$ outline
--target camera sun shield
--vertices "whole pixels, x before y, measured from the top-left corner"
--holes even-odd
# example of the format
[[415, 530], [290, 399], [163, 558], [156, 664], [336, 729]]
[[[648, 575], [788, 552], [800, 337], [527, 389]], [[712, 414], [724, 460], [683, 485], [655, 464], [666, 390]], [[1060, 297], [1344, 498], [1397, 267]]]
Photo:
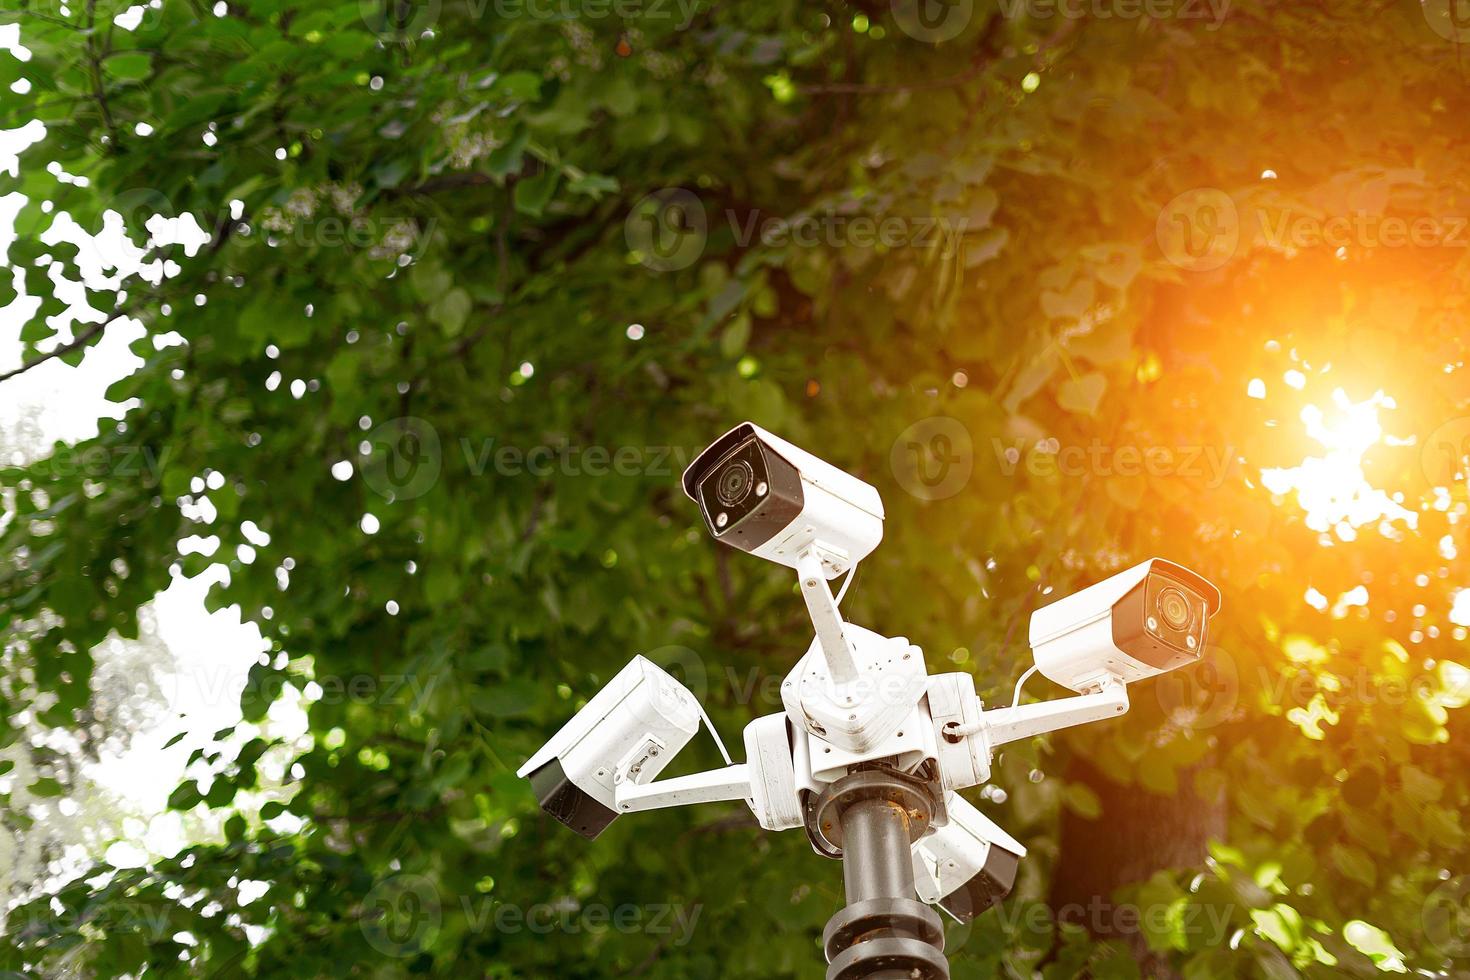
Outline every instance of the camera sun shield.
[[1108, 676], [1130, 683], [1199, 661], [1206, 649], [1208, 620], [1220, 609], [1220, 591], [1207, 580], [1183, 566], [1161, 559], [1151, 559], [1037, 610], [1031, 618], [1030, 642], [1037, 667], [1044, 676], [1077, 692], [1091, 689]]
[[1205, 648], [1207, 622], [1210, 614], [1207, 600], [1180, 577], [1151, 571], [1144, 581], [1134, 586], [1120, 602], [1112, 618], [1113, 643], [1118, 649], [1135, 660], [1162, 672], [1200, 660]]
[[634, 760], [628, 773], [637, 784], [653, 780], [699, 729], [699, 709], [692, 693], [673, 677], [643, 656], [636, 656], [516, 772], [518, 776], [529, 780], [542, 810], [583, 836], [593, 840], [617, 817], [615, 781], [620, 768]]
[[697, 485], [697, 498], [710, 532], [718, 539], [746, 551], [755, 551], [796, 520], [805, 505], [800, 475], [794, 466], [774, 453], [768, 453], [756, 436], [750, 435], [734, 445], [708, 469]]
[[833, 579], [869, 554], [881, 542], [884, 510], [876, 488], [748, 421], [732, 428], [699, 454], [684, 472], [682, 482], [685, 494], [698, 504], [709, 532], [720, 542], [788, 567], [796, 567], [802, 555], [814, 549], [821, 557], [823, 577]]

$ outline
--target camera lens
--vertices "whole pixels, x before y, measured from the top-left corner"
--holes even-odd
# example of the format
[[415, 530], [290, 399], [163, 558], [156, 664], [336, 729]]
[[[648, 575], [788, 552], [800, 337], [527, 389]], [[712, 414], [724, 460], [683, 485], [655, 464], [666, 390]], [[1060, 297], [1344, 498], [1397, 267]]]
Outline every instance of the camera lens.
[[1179, 590], [1171, 587], [1163, 589], [1158, 595], [1157, 604], [1160, 615], [1166, 625], [1171, 629], [1177, 631], [1187, 630], [1192, 622], [1193, 614], [1189, 599]]
[[751, 466], [745, 460], [737, 460], [730, 463], [718, 476], [717, 493], [720, 502], [727, 506], [735, 506], [747, 497], [752, 487], [753, 475]]

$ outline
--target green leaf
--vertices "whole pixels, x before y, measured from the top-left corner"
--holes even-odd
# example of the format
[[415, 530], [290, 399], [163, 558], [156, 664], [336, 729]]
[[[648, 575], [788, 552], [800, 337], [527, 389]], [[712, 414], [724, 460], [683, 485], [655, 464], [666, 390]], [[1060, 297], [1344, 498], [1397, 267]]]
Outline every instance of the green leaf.
[[487, 157], [486, 166], [491, 175], [500, 178], [516, 173], [522, 169], [525, 151], [529, 143], [530, 133], [521, 127], [512, 138], [497, 148]]
[[540, 96], [541, 76], [528, 71], [515, 71], [500, 77], [491, 88], [491, 95], [507, 101], [536, 101]]
[[744, 313], [735, 317], [729, 322], [721, 333], [720, 348], [722, 355], [728, 358], [736, 358], [743, 354], [750, 337], [752, 325], [750, 317]]
[[62, 796], [64, 789], [57, 779], [49, 777], [40, 777], [28, 786], [28, 791], [32, 796], [44, 798]]
[[172, 792], [168, 800], [168, 808], [176, 810], [189, 810], [198, 805], [202, 800], [197, 784], [193, 779], [187, 779]]
[[520, 213], [535, 217], [539, 217], [553, 196], [560, 174], [554, 169], [549, 168], [534, 177], [522, 180], [516, 183], [513, 194], [515, 209]]
[[1385, 931], [1362, 920], [1352, 920], [1344, 925], [1342, 932], [1344, 939], [1355, 948], [1369, 957], [1380, 970], [1392, 972], [1407, 972], [1404, 967], [1404, 955]]
[[414, 263], [409, 274], [409, 281], [418, 297], [428, 303], [432, 303], [438, 300], [453, 287], [453, 277], [442, 265], [435, 261], [426, 259]]
[[152, 60], [149, 53], [140, 51], [120, 53], [107, 58], [103, 63], [108, 74], [117, 78], [127, 80], [140, 80], [148, 77], [152, 70]]
[[1046, 290], [1041, 295], [1041, 305], [1044, 313], [1049, 317], [1055, 319], [1080, 319], [1094, 301], [1095, 287], [1093, 279], [1081, 278], [1064, 291]]
[[589, 196], [596, 200], [606, 194], [615, 193], [619, 188], [619, 184], [614, 178], [599, 174], [583, 174], [569, 183], [568, 188], [570, 192]]
[[1088, 415], [1095, 415], [1107, 386], [1106, 377], [1098, 372], [1091, 372], [1080, 377], [1063, 382], [1058, 389], [1058, 404], [1069, 412]]
[[439, 325], [447, 336], [456, 336], [461, 332], [472, 309], [472, 301], [469, 295], [464, 289], [454, 288], [445, 293], [434, 303], [429, 312], [430, 319]]
[[1102, 815], [1101, 801], [1095, 792], [1086, 784], [1078, 782], [1069, 782], [1065, 784], [1064, 795], [1064, 800], [1068, 808], [1082, 817], [1089, 820], [1096, 820]]
[[1367, 853], [1358, 848], [1335, 843], [1330, 850], [1332, 861], [1341, 873], [1349, 878], [1371, 888], [1376, 882], [1377, 876], [1374, 861]]

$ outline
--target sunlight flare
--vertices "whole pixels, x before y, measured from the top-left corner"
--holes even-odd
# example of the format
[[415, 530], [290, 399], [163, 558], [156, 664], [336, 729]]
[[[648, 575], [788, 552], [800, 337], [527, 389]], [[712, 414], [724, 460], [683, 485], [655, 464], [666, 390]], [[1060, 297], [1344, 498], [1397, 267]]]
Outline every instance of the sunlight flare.
[[1307, 526], [1321, 533], [1333, 531], [1344, 541], [1355, 539], [1357, 528], [1375, 521], [1389, 523], [1399, 519], [1412, 528], [1417, 527], [1417, 515], [1368, 482], [1363, 466], [1365, 455], [1371, 447], [1386, 441], [1379, 419], [1379, 409], [1395, 409], [1397, 404], [1381, 390], [1365, 401], [1353, 403], [1341, 387], [1333, 392], [1334, 411], [1330, 415], [1317, 405], [1308, 404], [1299, 414], [1307, 434], [1327, 451], [1323, 456], [1308, 456], [1296, 467], [1262, 469], [1262, 482], [1271, 493], [1283, 496], [1295, 491], [1298, 502], [1306, 514]]

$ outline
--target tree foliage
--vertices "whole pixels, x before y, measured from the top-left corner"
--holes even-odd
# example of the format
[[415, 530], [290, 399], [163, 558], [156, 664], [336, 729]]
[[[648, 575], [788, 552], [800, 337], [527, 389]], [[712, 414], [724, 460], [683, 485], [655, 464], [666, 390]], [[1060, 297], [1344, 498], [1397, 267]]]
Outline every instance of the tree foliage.
[[[211, 597], [257, 623], [272, 645], [240, 699], [243, 719], [260, 720], [284, 685], [319, 687], [288, 804], [248, 805], [266, 738], [170, 798], [176, 809], [237, 810], [224, 843], [195, 845], [149, 867], [92, 875], [10, 911], [1, 965], [17, 973], [396, 974], [685, 978], [813, 975], [841, 876], [796, 834], [763, 835], [733, 806], [622, 819], [592, 845], [543, 818], [514, 768], [636, 651], [684, 675], [726, 737], [780, 705], [774, 688], [811, 637], [789, 574], [711, 543], [676, 484], [682, 462], [735, 420], [751, 417], [879, 486], [889, 510], [884, 545], [864, 565], [844, 608], [854, 621], [920, 643], [933, 670], [971, 670], [989, 700], [1003, 700], [1027, 659], [1025, 619], [1036, 605], [1156, 553], [1207, 572], [1226, 593], [1207, 664], [1138, 689], [1127, 720], [1004, 753], [988, 810], [1033, 848], [1016, 899], [949, 938], [955, 974], [1137, 975], [1128, 947], [1030, 912], [1065, 859], [1058, 813], [1098, 818], [1094, 789], [1061, 776], [1074, 755], [1128, 791], [1171, 797], [1186, 783], [1226, 812], [1226, 833], [1192, 866], [1163, 870], [1099, 901], [1153, 912], [1131, 931], [1188, 978], [1334, 976], [1447, 967], [1470, 951], [1456, 927], [1465, 857], [1464, 633], [1449, 618], [1463, 564], [1466, 262], [1463, 50], [1435, 4], [1231, 4], [1223, 17], [1005, 3], [938, 26], [907, 4], [582, 5], [166, 0], [159, 8], [95, 1], [12, 11], [30, 60], [0, 59], [3, 129], [40, 119], [46, 131], [0, 188], [27, 194], [7, 261], [39, 303], [21, 333], [30, 356], [76, 361], [123, 316], [142, 321], [141, 367], [110, 391], [129, 411], [88, 443], [114, 462], [101, 473], [36, 463], [8, 469], [0, 608], [16, 645], [0, 738], [18, 738], [20, 712], [68, 729], [89, 710], [96, 644], [137, 630], [137, 610], [171, 580], [222, 561], [230, 577]], [[1300, 490], [1271, 472], [1326, 453], [1306, 427], [1338, 386], [1352, 404], [1388, 392], [1365, 475], [1394, 500], [1354, 492], [1350, 466]], [[77, 295], [62, 286], [108, 275], [95, 252], [67, 241], [64, 214], [91, 233], [123, 221], [143, 268]], [[166, 245], [152, 214], [203, 230], [199, 246]], [[1388, 219], [1427, 230], [1422, 240], [1389, 242]], [[1350, 495], [1343, 515], [1312, 499], [1322, 486]], [[128, 453], [153, 454], [157, 474], [122, 471]], [[7, 828], [30, 833], [24, 808], [7, 808]], [[702, 741], [679, 766], [716, 762]]]

